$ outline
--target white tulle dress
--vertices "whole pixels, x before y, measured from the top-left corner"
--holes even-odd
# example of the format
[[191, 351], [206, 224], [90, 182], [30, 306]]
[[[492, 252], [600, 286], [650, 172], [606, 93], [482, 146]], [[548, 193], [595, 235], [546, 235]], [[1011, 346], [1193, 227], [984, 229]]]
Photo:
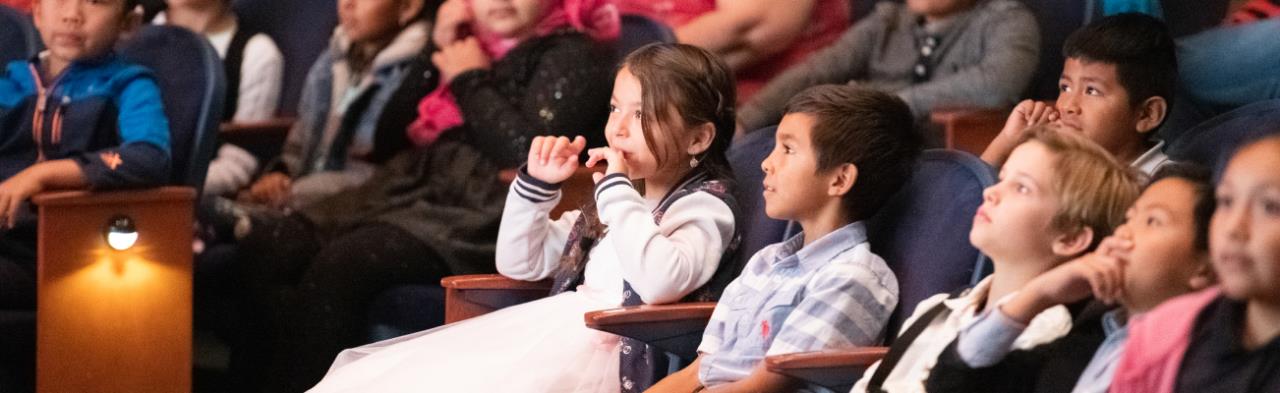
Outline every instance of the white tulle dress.
[[[650, 211], [654, 204], [646, 202], [632, 187], [603, 187], [610, 179], [601, 180], [596, 196], [601, 220], [610, 230], [589, 253], [583, 283], [575, 290], [445, 326], [342, 351], [322, 381], [309, 391], [315, 393], [364, 392], [619, 392], [619, 337], [587, 328], [582, 317], [585, 312], [620, 306], [623, 299], [624, 277], [648, 304], [675, 301], [710, 280], [734, 225], [732, 212], [723, 202], [707, 193], [694, 193], [675, 202], [666, 210], [661, 225], [655, 224]], [[554, 275], [563, 247], [578, 212], [567, 212], [557, 221], [546, 218], [560, 196], [554, 188], [521, 177], [512, 185], [500, 230], [497, 263], [500, 272], [515, 279], [538, 280]]]

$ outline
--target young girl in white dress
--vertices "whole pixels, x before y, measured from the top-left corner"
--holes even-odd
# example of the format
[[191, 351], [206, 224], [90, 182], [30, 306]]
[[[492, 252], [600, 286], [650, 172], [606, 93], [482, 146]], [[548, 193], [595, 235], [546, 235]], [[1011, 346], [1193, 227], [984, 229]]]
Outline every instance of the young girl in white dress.
[[[724, 155], [734, 128], [732, 77], [725, 64], [708, 52], [688, 45], [660, 44], [643, 47], [627, 57], [617, 73], [605, 132], [609, 147], [588, 150], [587, 167], [607, 162], [605, 173], [597, 174], [593, 205], [551, 221], [549, 214], [560, 198], [558, 185], [575, 172], [586, 143], [583, 138], [539, 137], [532, 140], [528, 161], [509, 191], [498, 239], [497, 268], [504, 275], [521, 281], [554, 278], [559, 294], [450, 325], [344, 351], [313, 392], [609, 392], [635, 389], [634, 383], [619, 377], [620, 352], [633, 350], [616, 336], [584, 327], [583, 313], [628, 304], [676, 302], [714, 281], [733, 278], [732, 268], [718, 269], [736, 247], [737, 223], [730, 184], [732, 175]], [[634, 180], [643, 180], [643, 193], [632, 185]]]

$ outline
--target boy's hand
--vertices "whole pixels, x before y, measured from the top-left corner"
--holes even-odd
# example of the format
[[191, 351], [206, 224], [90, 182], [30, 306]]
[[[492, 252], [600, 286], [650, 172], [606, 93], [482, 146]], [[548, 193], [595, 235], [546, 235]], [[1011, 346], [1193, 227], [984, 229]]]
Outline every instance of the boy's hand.
[[593, 180], [598, 183], [604, 176], [619, 173], [626, 175], [629, 179], [629, 169], [625, 161], [621, 152], [615, 149], [607, 147], [590, 149], [588, 153], [589, 157], [585, 165], [590, 168], [595, 166], [595, 164], [602, 160], [606, 161], [607, 165], [605, 173], [601, 173], [597, 172], [593, 174]]
[[1020, 140], [1025, 133], [1026, 129], [1037, 125], [1048, 124], [1058, 121], [1059, 114], [1053, 106], [1045, 102], [1029, 100], [1024, 100], [1015, 107], [1000, 134], [1002, 136], [1006, 136], [1015, 141]]
[[586, 139], [579, 135], [571, 141], [568, 137], [540, 136], [533, 139], [528, 156], [526, 169], [530, 175], [541, 181], [552, 184], [557, 184], [566, 180], [575, 173], [579, 165], [578, 156], [586, 148]]
[[1056, 122], [1059, 118], [1059, 114], [1055, 108], [1047, 103], [1025, 99], [1014, 108], [1001, 131], [982, 154], [981, 158], [986, 162], [995, 167], [1000, 167], [1020, 142], [1026, 133], [1027, 129], [1033, 126]]
[[22, 171], [0, 184], [0, 223], [7, 228], [12, 228], [15, 224], [18, 211], [24, 202], [33, 195], [43, 191], [43, 185], [38, 175], [33, 173], [32, 168]]
[[263, 176], [251, 186], [249, 193], [250, 201], [265, 204], [272, 207], [283, 207], [287, 202], [291, 192], [291, 180], [287, 175], [277, 172], [272, 172]]
[[468, 37], [442, 48], [432, 55], [432, 60], [439, 70], [443, 81], [448, 82], [461, 73], [475, 69], [486, 69], [490, 67], [490, 60], [477, 39], [473, 37]]
[[1041, 311], [1055, 305], [1072, 303], [1084, 299], [1090, 295], [1107, 304], [1115, 304], [1124, 296], [1124, 270], [1127, 260], [1128, 251], [1132, 248], [1132, 241], [1114, 236], [1105, 239], [1096, 251], [1072, 260], [1038, 276], [1026, 285], [1024, 291], [1002, 307], [1006, 315], [1021, 322], [1027, 323]]
[[433, 40], [438, 48], [443, 48], [454, 43], [463, 37], [461, 33], [464, 27], [472, 22], [473, 18], [464, 0], [447, 0], [439, 6], [432, 34]]

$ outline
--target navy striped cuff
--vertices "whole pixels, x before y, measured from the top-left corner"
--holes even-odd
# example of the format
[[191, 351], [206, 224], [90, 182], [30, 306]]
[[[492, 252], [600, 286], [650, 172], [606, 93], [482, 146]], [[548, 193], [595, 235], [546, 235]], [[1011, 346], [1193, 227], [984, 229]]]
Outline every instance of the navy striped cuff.
[[633, 187], [632, 184], [625, 174], [621, 173], [615, 173], [603, 177], [595, 186], [594, 196], [597, 201], [601, 198], [601, 194], [608, 189], [617, 186], [622, 186]]
[[537, 203], [549, 202], [557, 198], [561, 184], [553, 184], [547, 183], [535, 178], [527, 173], [526, 167], [522, 166], [518, 171], [516, 180], [513, 185], [513, 190], [522, 197], [532, 202]]

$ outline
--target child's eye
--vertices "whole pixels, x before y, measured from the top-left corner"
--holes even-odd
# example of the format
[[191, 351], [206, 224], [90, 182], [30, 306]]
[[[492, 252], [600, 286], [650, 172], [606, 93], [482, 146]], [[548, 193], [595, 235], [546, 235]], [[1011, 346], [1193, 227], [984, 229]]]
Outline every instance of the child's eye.
[[1162, 222], [1160, 220], [1153, 216], [1149, 216], [1146, 220], [1146, 225], [1149, 226], [1161, 226]]
[[783, 144], [783, 149], [784, 153], [789, 154], [795, 153], [794, 152], [794, 151], [790, 146], [784, 145]]
[[642, 117], [642, 112], [640, 111], [635, 111], [634, 114], [634, 118], [639, 119], [643, 118]]
[[1232, 197], [1227, 195], [1219, 195], [1216, 199], [1217, 208], [1230, 208], [1234, 202]]
[[1025, 185], [1021, 184], [1016, 184], [1015, 187], [1016, 192], [1020, 194], [1027, 194], [1030, 192], [1030, 188]]
[[1085, 95], [1086, 94], [1087, 95], [1096, 96], [1101, 94], [1100, 90], [1096, 88], [1092, 87], [1086, 87]]
[[1280, 216], [1280, 202], [1273, 200], [1268, 200], [1266, 201], [1262, 201], [1262, 208], [1264, 213], [1270, 216]]
[[1066, 92], [1070, 90], [1070, 86], [1068, 86], [1068, 85], [1064, 83], [1059, 85], [1059, 91], [1062, 92]]
[[619, 112], [619, 108], [615, 105], [611, 104], [607, 107], [609, 108], [609, 112], [614, 113], [615, 113]]

